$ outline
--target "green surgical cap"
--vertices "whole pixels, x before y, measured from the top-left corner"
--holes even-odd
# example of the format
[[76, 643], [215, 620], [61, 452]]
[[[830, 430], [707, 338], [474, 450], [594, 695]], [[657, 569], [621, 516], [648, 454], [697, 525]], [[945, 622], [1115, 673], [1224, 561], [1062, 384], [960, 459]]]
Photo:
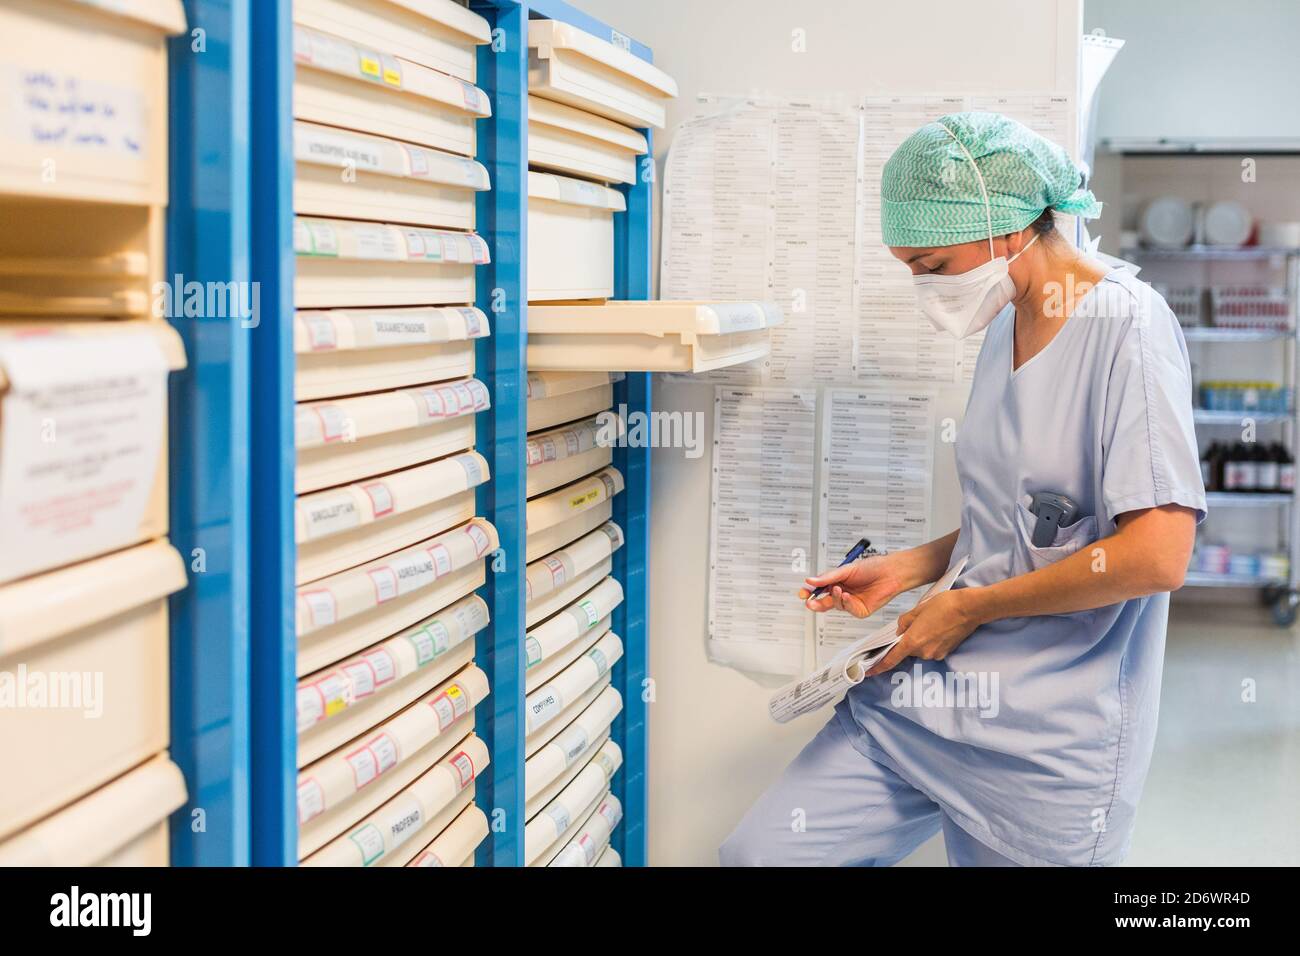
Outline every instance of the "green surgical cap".
[[[916, 247], [946, 246], [987, 238], [990, 234], [989, 214], [994, 237], [1018, 231], [1033, 223], [1045, 209], [1095, 219], [1102, 208], [1090, 191], [1081, 188], [1082, 176], [1063, 149], [1004, 115], [986, 112], [949, 114], [918, 129], [901, 144], [884, 166], [881, 183], [883, 241], [887, 246]], [[987, 211], [980, 180], [981, 173], [989, 197]]]

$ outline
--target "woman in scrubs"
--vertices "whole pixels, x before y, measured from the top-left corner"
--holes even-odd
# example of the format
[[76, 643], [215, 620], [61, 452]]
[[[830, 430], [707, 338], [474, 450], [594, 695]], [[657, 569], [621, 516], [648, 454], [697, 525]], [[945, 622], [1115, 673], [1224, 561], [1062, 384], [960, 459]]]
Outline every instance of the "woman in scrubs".
[[[961, 528], [915, 549], [863, 560], [808, 580], [803, 601], [817, 585], [833, 589], [807, 606], [866, 617], [902, 593], [936, 580], [959, 559], [968, 561], [953, 590], [922, 603], [899, 618], [900, 642], [836, 708], [833, 717], [744, 818], [720, 851], [724, 865], [893, 865], [942, 828], [951, 865], [1111, 865], [1126, 856], [1155, 735], [1169, 592], [1180, 587], [1206, 506], [1193, 427], [1189, 360], [1179, 325], [1164, 301], [1136, 277], [1083, 254], [1055, 230], [1053, 211], [1094, 218], [1100, 208], [1063, 150], [1006, 117], [988, 113], [951, 114], [916, 131], [892, 156], [881, 175], [883, 242], [910, 268], [922, 310], [938, 328], [960, 338], [986, 330], [955, 452], [962, 497]], [[1062, 494], [1078, 505], [1075, 517], [1034, 537], [1033, 495]]]

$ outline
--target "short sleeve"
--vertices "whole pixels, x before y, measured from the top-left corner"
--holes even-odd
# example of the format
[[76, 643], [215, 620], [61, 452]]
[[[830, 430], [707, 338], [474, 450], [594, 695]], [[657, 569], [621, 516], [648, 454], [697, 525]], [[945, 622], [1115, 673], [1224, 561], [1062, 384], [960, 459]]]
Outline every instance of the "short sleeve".
[[1107, 388], [1102, 435], [1103, 458], [1102, 499], [1110, 522], [1126, 512], [1174, 504], [1196, 510], [1198, 523], [1206, 516], [1206, 500], [1193, 421], [1191, 374], [1185, 345], [1173, 314], [1157, 296], [1131, 298], [1128, 302], [1142, 306], [1138, 315], [1127, 322], [1116, 346]]

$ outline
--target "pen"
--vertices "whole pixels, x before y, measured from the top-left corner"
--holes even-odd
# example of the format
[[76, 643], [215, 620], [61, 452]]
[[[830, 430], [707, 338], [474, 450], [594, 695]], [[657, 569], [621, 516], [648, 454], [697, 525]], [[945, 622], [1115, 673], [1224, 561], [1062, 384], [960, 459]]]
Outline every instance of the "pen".
[[[844, 558], [840, 563], [839, 568], [858, 560], [870, 547], [870, 541], [865, 538], [861, 538], [847, 553]], [[823, 595], [829, 588], [829, 586], [822, 586], [814, 590], [805, 601], [811, 601]]]

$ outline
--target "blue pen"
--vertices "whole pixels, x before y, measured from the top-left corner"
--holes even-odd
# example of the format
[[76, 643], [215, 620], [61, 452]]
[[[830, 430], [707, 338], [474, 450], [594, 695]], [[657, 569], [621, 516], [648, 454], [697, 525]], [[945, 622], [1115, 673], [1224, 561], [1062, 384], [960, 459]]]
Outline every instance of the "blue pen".
[[[870, 544], [869, 540], [865, 538], [861, 538], [849, 551], [840, 563], [839, 568], [858, 560], [866, 552], [870, 549]], [[821, 596], [826, 593], [830, 586], [822, 586], [813, 591], [805, 601], [811, 601]]]

